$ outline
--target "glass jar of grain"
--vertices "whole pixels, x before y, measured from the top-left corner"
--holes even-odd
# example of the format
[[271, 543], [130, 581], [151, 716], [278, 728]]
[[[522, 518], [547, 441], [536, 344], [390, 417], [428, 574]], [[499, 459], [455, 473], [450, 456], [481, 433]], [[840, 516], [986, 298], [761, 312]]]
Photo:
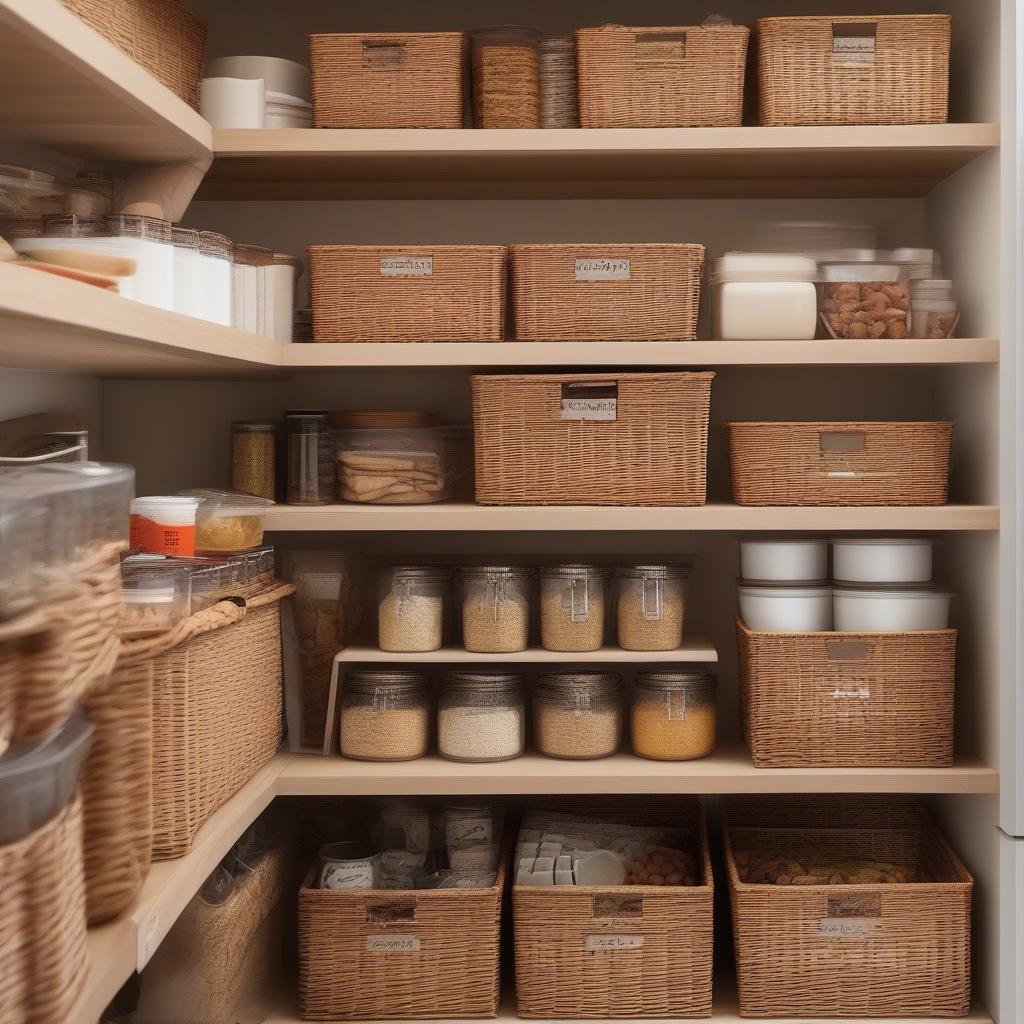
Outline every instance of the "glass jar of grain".
[[444, 597], [449, 583], [450, 575], [447, 570], [434, 567], [399, 566], [385, 569], [381, 575], [378, 609], [378, 643], [381, 650], [392, 652], [427, 652], [439, 649], [443, 645]]
[[662, 651], [678, 649], [682, 642], [685, 601], [685, 583], [690, 571], [690, 565], [633, 565], [616, 568], [616, 616], [618, 645], [623, 649], [634, 651]]
[[551, 757], [571, 759], [594, 759], [610, 756], [619, 749], [622, 729], [622, 681], [613, 673], [589, 672], [545, 673], [538, 678], [533, 698], [535, 739], [540, 752]]
[[451, 671], [446, 674], [438, 708], [438, 749], [442, 757], [458, 761], [481, 762], [508, 760], [522, 755], [525, 743], [525, 702], [523, 676], [515, 673], [479, 671]]
[[589, 652], [597, 650], [603, 645], [608, 569], [594, 565], [567, 564], [543, 568], [541, 574], [541, 643], [545, 650], [561, 652]]
[[716, 681], [714, 675], [698, 670], [668, 670], [638, 673], [635, 681], [631, 715], [633, 752], [643, 757], [659, 760], [688, 760], [706, 756], [714, 750], [716, 739]]
[[430, 695], [427, 677], [413, 671], [367, 671], [346, 673], [342, 682], [340, 718], [340, 751], [343, 756], [361, 760], [384, 761], [402, 761], [422, 757], [428, 752], [430, 728]]
[[510, 566], [474, 566], [461, 569], [463, 643], [466, 650], [479, 653], [510, 653], [524, 651], [529, 644], [530, 622], [530, 587], [533, 574], [532, 569]]
[[234, 421], [231, 426], [232, 459], [231, 464], [231, 490], [273, 500], [275, 496], [277, 428], [277, 422], [272, 420]]

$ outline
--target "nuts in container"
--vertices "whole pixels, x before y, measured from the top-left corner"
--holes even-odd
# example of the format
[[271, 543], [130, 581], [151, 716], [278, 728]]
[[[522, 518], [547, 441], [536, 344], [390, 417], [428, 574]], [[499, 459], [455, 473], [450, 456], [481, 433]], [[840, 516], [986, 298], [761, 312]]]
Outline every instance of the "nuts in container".
[[142, 556], [125, 559], [121, 566], [122, 586], [121, 614], [118, 631], [123, 640], [169, 631], [177, 626], [190, 612], [191, 566], [165, 559]]
[[821, 321], [832, 337], [840, 339], [903, 339], [908, 337], [909, 283], [898, 266], [867, 263], [829, 264], [823, 267], [821, 293]]

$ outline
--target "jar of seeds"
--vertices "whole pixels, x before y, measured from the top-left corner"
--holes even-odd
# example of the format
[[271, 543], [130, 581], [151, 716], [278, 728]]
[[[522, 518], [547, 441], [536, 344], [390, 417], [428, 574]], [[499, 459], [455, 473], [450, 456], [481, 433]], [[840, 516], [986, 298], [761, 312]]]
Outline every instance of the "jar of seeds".
[[577, 564], [566, 564], [543, 568], [541, 575], [541, 643], [546, 650], [561, 652], [590, 652], [603, 646], [608, 570], [598, 566]]
[[343, 756], [359, 760], [400, 761], [422, 757], [428, 752], [430, 729], [430, 696], [427, 678], [419, 673], [402, 671], [367, 671], [348, 672], [343, 679], [340, 715], [340, 751]]
[[451, 671], [446, 674], [438, 708], [438, 747], [440, 755], [451, 760], [477, 762], [508, 760], [522, 755], [525, 743], [525, 703], [523, 677], [515, 673], [478, 671]]
[[544, 674], [538, 678], [533, 698], [535, 739], [540, 752], [551, 757], [574, 759], [593, 759], [609, 756], [619, 749], [622, 729], [622, 681], [616, 674], [596, 672], [562, 672]]
[[690, 570], [690, 565], [635, 565], [616, 568], [616, 616], [618, 645], [623, 649], [634, 651], [662, 651], [678, 649], [682, 643], [684, 607], [684, 586]]
[[443, 643], [443, 623], [444, 597], [451, 576], [447, 570], [434, 567], [397, 566], [382, 572], [378, 608], [378, 642], [381, 650], [393, 652], [427, 652], [439, 649]]
[[714, 750], [716, 739], [716, 681], [714, 675], [698, 670], [664, 670], [638, 673], [635, 681], [631, 717], [633, 750], [640, 756], [658, 760], [686, 760], [707, 756]]
[[511, 566], [476, 566], [461, 569], [463, 645], [467, 651], [482, 653], [510, 653], [524, 651], [529, 644], [530, 624], [530, 586], [533, 573], [531, 569]]
[[275, 500], [277, 422], [272, 420], [236, 421], [231, 424], [231, 489], [236, 492], [253, 495], [271, 500]]

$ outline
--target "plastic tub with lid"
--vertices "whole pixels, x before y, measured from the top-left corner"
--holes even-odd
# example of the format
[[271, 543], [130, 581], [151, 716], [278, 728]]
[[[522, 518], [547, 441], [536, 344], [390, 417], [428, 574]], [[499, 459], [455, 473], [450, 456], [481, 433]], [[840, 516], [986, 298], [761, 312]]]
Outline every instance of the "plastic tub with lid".
[[897, 264], [903, 268], [904, 274], [909, 280], [913, 281], [935, 277], [941, 268], [941, 255], [935, 250], [930, 248], [910, 247], [904, 247], [891, 250], [885, 256], [885, 262]]
[[834, 609], [836, 630], [844, 632], [894, 632], [940, 630], [948, 628], [952, 592], [927, 587], [906, 589], [897, 587], [888, 588], [861, 586], [836, 586], [834, 593]]
[[809, 587], [761, 586], [741, 585], [738, 589], [741, 618], [753, 632], [816, 632], [831, 631], [833, 623], [832, 588], [825, 586]]
[[813, 340], [817, 327], [817, 261], [804, 255], [730, 252], [717, 261], [711, 281], [715, 291], [715, 337], [724, 340]]
[[313, 123], [313, 109], [311, 103], [303, 99], [283, 93], [267, 90], [266, 97], [264, 127], [272, 129], [311, 128]]
[[909, 283], [904, 268], [897, 264], [851, 262], [824, 265], [821, 272], [820, 313], [822, 323], [832, 337], [842, 339], [900, 339], [908, 337]]
[[196, 517], [195, 550], [197, 554], [224, 555], [253, 549], [262, 546], [267, 508], [275, 503], [265, 498], [217, 489], [194, 489], [180, 493], [184, 496], [197, 498], [199, 502]]
[[190, 614], [191, 584], [191, 572], [188, 566], [168, 560], [146, 562], [126, 560], [122, 565], [122, 602], [119, 632], [123, 638], [134, 638], [168, 631], [174, 628]]
[[189, 557], [196, 555], [196, 522], [199, 505], [199, 497], [192, 495], [155, 495], [136, 498], [131, 502], [131, 549], [153, 554]]
[[753, 582], [802, 582], [806, 583], [823, 582], [828, 578], [828, 545], [824, 539], [814, 538], [761, 538], [752, 537], [740, 539], [740, 575], [743, 580]]
[[833, 555], [833, 576], [836, 582], [849, 583], [912, 584], [927, 583], [932, 579], [932, 563], [933, 541], [926, 538], [880, 537], [866, 538], [835, 538], [831, 540]]

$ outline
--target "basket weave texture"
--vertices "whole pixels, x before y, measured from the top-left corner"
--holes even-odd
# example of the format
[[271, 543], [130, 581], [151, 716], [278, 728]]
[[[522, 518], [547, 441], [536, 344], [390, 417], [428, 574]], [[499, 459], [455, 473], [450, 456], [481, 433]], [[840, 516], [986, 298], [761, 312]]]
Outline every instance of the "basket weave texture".
[[944, 505], [947, 500], [952, 423], [942, 422], [727, 422], [734, 501], [741, 505], [802, 506], [825, 505], [850, 506]]
[[744, 81], [749, 34], [746, 26], [634, 27], [608, 25], [577, 30], [580, 121], [583, 128], [633, 128], [735, 126], [742, 124]]
[[[523, 341], [682, 341], [695, 340], [705, 248], [696, 244], [543, 244], [510, 246], [510, 258], [516, 338]], [[616, 277], [596, 277], [603, 273], [614, 273]]]
[[462, 128], [463, 118], [467, 38], [463, 32], [439, 33], [317, 34], [309, 36], [314, 128]]
[[474, 127], [499, 129], [522, 128], [539, 128], [541, 124], [540, 68], [538, 46], [540, 32], [515, 26], [498, 26], [471, 32]]
[[[520, 375], [477, 375], [472, 378], [475, 446], [476, 499], [480, 504], [621, 505], [701, 505], [705, 503], [708, 423], [713, 372]], [[616, 410], [614, 420], [563, 419], [566, 396], [614, 393]]]
[[575, 37], [571, 36], [546, 37], [541, 41], [540, 52], [541, 124], [542, 128], [579, 128], [577, 59]]
[[892, 633], [770, 633], [750, 631], [743, 622], [737, 622], [737, 630], [744, 732], [756, 767], [942, 767], [952, 765], [956, 630]]
[[[313, 246], [308, 249], [315, 342], [501, 341], [504, 331], [507, 250], [504, 246], [460, 245], [456, 246]], [[417, 270], [430, 272], [390, 274], [395, 259], [414, 260]]]
[[[896, 15], [871, 17], [786, 17], [758, 19], [755, 26], [758, 72], [759, 119], [762, 126], [945, 123], [948, 119], [951, 18], [947, 15]], [[841, 51], [844, 43], [835, 36], [843, 31], [874, 33], [873, 51], [859, 56]]]

